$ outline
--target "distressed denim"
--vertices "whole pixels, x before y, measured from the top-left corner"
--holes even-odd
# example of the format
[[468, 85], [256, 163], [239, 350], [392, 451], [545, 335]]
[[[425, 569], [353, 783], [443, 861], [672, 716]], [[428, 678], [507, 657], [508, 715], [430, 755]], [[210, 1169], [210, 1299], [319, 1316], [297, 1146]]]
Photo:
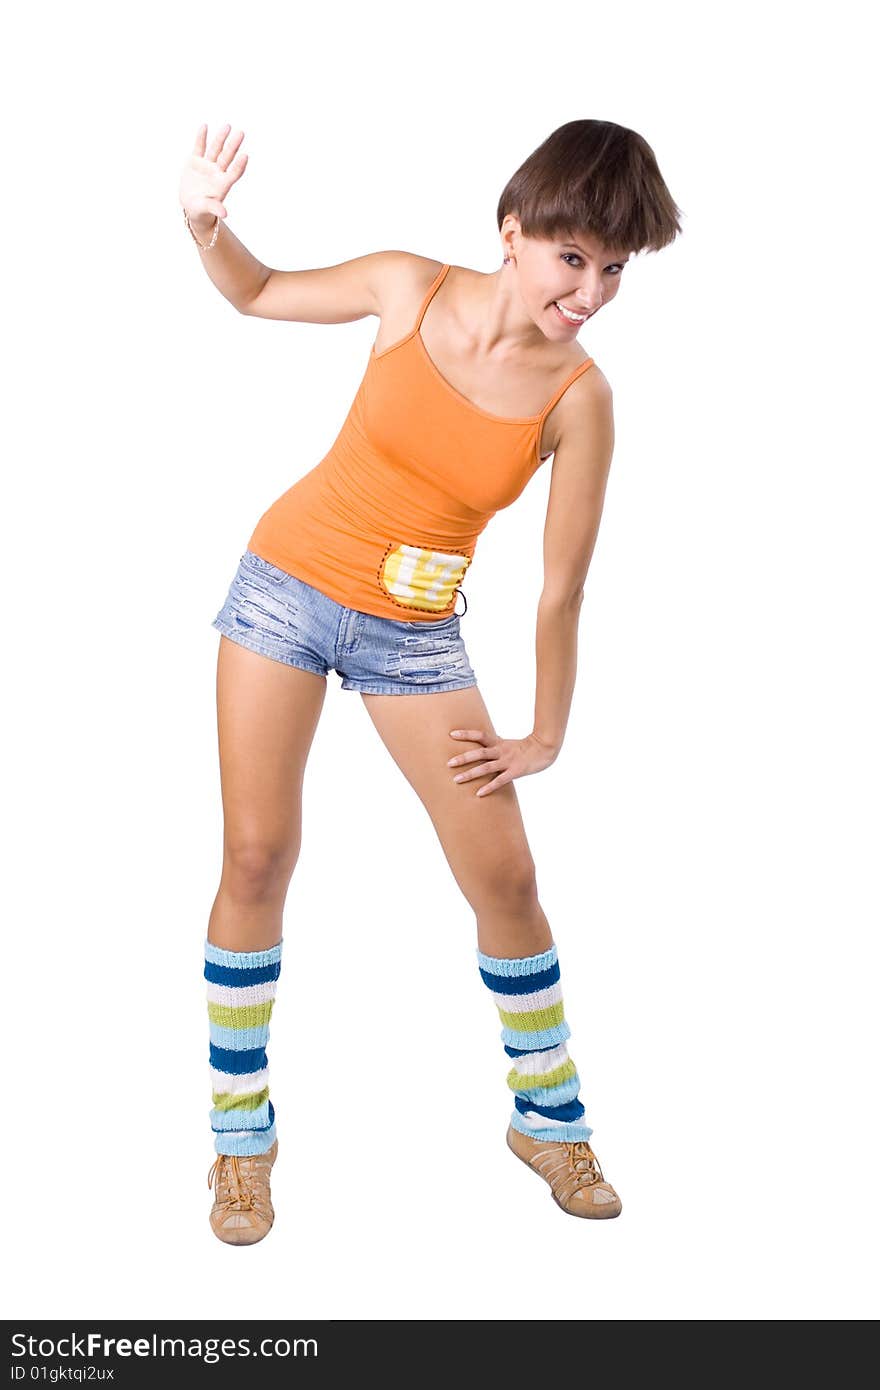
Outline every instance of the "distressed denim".
[[326, 676], [331, 668], [341, 676], [341, 688], [371, 694], [406, 694], [435, 693], [473, 686], [477, 683], [460, 632], [460, 614], [434, 621], [409, 622], [374, 616], [341, 605], [315, 588], [246, 549], [241, 558], [226, 599], [211, 625], [240, 645], [279, 662]]

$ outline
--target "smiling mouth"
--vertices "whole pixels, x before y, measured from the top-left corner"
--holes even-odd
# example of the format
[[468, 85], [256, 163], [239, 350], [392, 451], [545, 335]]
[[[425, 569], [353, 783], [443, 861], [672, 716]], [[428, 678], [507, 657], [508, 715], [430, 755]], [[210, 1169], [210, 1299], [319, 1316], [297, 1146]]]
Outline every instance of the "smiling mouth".
[[556, 307], [567, 321], [580, 323], [585, 322], [591, 315], [590, 311], [583, 313], [569, 309], [558, 301], [552, 301], [553, 307]]

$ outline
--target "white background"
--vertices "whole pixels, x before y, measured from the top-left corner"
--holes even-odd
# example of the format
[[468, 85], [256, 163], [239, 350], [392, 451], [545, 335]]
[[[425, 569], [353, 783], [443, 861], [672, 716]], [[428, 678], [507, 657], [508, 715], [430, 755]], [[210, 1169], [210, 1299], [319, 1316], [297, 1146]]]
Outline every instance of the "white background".
[[[4, 1245], [16, 1268], [7, 1317], [834, 1319], [871, 1317], [878, 1186], [875, 1039], [877, 888], [877, 509], [874, 81], [862, 4], [444, 4], [231, 5], [45, 5], [10, 18], [3, 64], [8, 493], [4, 514], [5, 1023]], [[494, 206], [510, 173], [560, 123], [583, 116], [617, 121], [646, 137], [685, 220], [674, 246], [629, 264], [615, 303], [579, 336], [613, 386], [618, 443], [581, 619], [578, 680], [565, 747], [552, 769], [517, 783], [545, 909], [560, 951], [566, 1010], [597, 1152], [625, 1207], [609, 1224], [570, 1220], [503, 1144], [510, 1105], [498, 1014], [475, 968], [475, 926], [421, 805], [382, 746], [358, 697], [331, 683], [306, 778], [304, 843], [286, 904], [284, 961], [269, 1053], [280, 1140], [274, 1232], [249, 1252], [221, 1246], [208, 1227], [211, 1145], [202, 944], [222, 862], [214, 687], [218, 634], [211, 626], [257, 516], [332, 445], [364, 370], [377, 319], [330, 327], [245, 319], [213, 289], [181, 219], [176, 184], [201, 122], [244, 129], [249, 167], [228, 198], [229, 226], [265, 264], [304, 269], [394, 246], [490, 272], [500, 261]], [[480, 539], [462, 630], [489, 710], [505, 737], [530, 731], [534, 692], [534, 627], [549, 467]], [[522, 586], [510, 603], [511, 556]]]

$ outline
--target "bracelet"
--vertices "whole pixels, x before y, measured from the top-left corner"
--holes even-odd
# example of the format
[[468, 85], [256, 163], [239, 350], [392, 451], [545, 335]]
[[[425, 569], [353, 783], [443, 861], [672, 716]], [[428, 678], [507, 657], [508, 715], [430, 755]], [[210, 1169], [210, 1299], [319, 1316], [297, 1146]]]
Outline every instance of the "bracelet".
[[187, 209], [183, 207], [183, 213], [186, 225], [190, 233], [200, 250], [208, 250], [213, 248], [217, 240], [221, 218], [217, 216], [211, 240], [206, 246], [200, 243], [196, 237], [190, 222], [189, 215]]

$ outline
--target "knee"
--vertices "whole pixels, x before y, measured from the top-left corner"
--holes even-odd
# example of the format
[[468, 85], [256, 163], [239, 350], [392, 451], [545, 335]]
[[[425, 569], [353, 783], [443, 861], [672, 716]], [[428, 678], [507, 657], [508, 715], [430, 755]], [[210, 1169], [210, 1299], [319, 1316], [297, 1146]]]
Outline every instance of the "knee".
[[496, 910], [500, 909], [518, 916], [527, 915], [538, 908], [538, 892], [534, 862], [528, 856], [511, 863], [507, 862], [500, 865], [490, 874], [488, 882], [484, 884], [483, 898], [485, 904]]
[[281, 847], [262, 840], [228, 840], [224, 846], [222, 885], [238, 902], [255, 904], [272, 900], [285, 895], [296, 859], [288, 847]]

